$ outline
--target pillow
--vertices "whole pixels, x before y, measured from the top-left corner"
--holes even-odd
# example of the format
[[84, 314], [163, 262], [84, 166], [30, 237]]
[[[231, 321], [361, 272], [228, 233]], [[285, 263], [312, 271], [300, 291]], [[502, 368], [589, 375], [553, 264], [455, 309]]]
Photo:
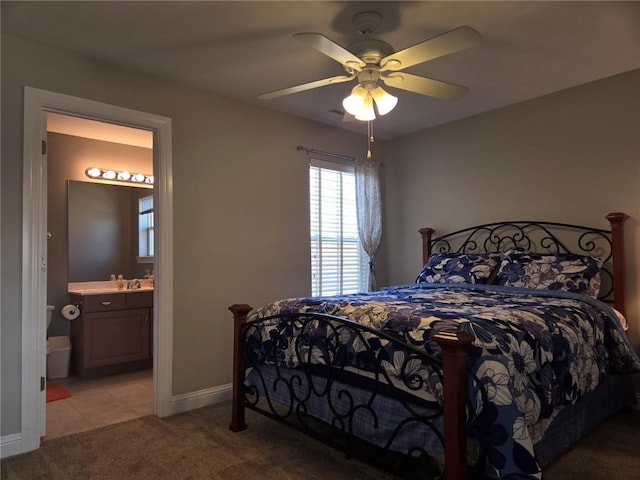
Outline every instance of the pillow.
[[424, 282], [431, 283], [467, 283], [486, 284], [498, 265], [501, 258], [499, 254], [474, 254], [444, 253], [442, 254], [436, 254], [431, 256], [416, 279], [416, 283]]
[[601, 279], [599, 271], [603, 263], [602, 259], [574, 254], [540, 254], [518, 251], [512, 251], [504, 253], [496, 279], [497, 284], [506, 286], [537, 289], [560, 290], [588, 295], [597, 298], [599, 292]]

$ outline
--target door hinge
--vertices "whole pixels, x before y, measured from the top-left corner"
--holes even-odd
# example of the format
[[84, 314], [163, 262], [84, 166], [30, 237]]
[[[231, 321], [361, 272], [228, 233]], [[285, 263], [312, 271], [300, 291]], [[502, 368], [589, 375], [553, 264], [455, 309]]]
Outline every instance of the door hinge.
[[44, 376], [41, 376], [40, 381], [40, 391], [44, 391], [46, 387], [46, 380]]
[[41, 143], [42, 147], [42, 153], [44, 156], [47, 152], [47, 142], [44, 140], [43, 139]]

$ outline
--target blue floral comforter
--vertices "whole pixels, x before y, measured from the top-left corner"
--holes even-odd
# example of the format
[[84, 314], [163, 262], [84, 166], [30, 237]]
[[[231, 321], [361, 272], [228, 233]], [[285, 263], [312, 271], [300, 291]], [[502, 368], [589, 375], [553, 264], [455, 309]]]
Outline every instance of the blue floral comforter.
[[[535, 457], [533, 446], [551, 421], [558, 406], [573, 404], [597, 387], [604, 374], [640, 371], [640, 360], [631, 347], [613, 310], [607, 305], [588, 296], [565, 292], [535, 290], [483, 285], [426, 284], [422, 283], [388, 288], [382, 291], [329, 297], [319, 297], [282, 300], [258, 310], [253, 315], [260, 317], [291, 311], [324, 313], [344, 317], [403, 338], [409, 343], [430, 352], [440, 350], [430, 338], [437, 332], [446, 329], [457, 328], [473, 335], [475, 340], [469, 352], [469, 367], [479, 380], [486, 393], [487, 404], [483, 405], [482, 396], [471, 393], [469, 401], [477, 413], [470, 427], [470, 435], [477, 441], [500, 478], [507, 479], [541, 478], [541, 469]], [[398, 360], [390, 350], [386, 354], [391, 363]], [[381, 349], [392, 348], [383, 342]]]

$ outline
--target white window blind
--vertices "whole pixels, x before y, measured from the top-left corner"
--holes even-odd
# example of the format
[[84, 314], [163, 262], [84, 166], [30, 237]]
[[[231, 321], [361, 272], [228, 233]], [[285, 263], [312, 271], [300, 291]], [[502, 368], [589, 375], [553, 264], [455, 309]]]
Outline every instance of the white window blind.
[[312, 159], [309, 172], [310, 186], [310, 223], [312, 282], [312, 296], [322, 296], [363, 291], [363, 284], [366, 280], [366, 256], [360, 245], [357, 227], [355, 178], [354, 167]]

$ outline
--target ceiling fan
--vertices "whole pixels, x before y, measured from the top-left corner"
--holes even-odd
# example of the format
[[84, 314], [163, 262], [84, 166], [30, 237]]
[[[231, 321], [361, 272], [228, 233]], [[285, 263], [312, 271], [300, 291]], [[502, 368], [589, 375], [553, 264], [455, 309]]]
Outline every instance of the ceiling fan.
[[408, 73], [403, 70], [415, 65], [466, 49], [482, 42], [479, 33], [470, 27], [463, 26], [399, 51], [395, 52], [392, 46], [381, 40], [369, 37], [382, 20], [382, 15], [376, 12], [362, 12], [353, 17], [352, 24], [365, 38], [345, 48], [319, 33], [298, 33], [293, 35], [294, 38], [307, 44], [341, 64], [348, 75], [335, 76], [262, 94], [258, 98], [267, 100], [332, 84], [345, 82], [357, 79], [358, 83], [343, 103], [346, 111], [360, 120], [373, 120], [375, 116], [373, 105], [375, 104], [380, 115], [384, 115], [393, 109], [397, 103], [397, 98], [385, 91], [378, 85], [379, 81], [391, 87], [445, 100], [455, 100], [466, 93], [467, 87]]

